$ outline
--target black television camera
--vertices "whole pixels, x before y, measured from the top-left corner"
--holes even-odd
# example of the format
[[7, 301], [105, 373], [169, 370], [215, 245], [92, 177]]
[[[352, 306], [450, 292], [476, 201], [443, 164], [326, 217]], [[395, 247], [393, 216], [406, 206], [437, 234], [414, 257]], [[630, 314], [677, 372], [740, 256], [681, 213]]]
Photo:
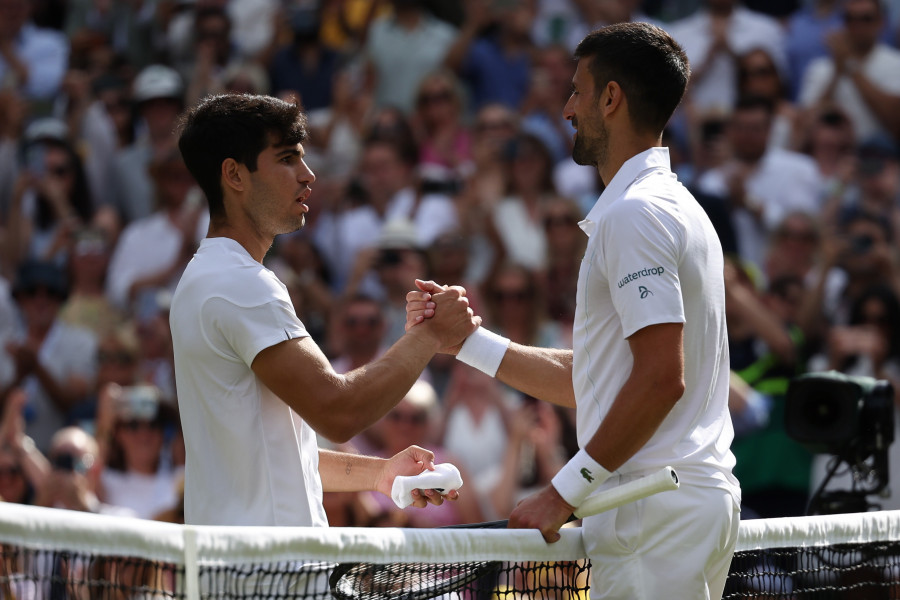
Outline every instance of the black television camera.
[[[835, 458], [831, 463], [824, 480], [812, 496], [807, 510], [808, 514], [830, 514], [866, 511], [877, 506], [868, 501], [867, 496], [884, 492], [889, 482], [887, 451], [894, 438], [894, 393], [890, 382], [867, 377], [850, 376], [834, 371], [804, 374], [791, 380], [786, 395], [785, 429], [788, 435], [812, 452], [832, 454]], [[851, 471], [853, 483], [851, 490], [825, 491], [826, 486], [842, 464], [846, 464]]]

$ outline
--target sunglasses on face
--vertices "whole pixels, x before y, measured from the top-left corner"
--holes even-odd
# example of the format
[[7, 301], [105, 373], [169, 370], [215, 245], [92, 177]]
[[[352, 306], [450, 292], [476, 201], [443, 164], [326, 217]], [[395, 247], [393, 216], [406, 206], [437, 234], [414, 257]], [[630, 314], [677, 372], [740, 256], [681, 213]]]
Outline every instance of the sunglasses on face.
[[391, 412], [387, 416], [390, 421], [397, 423], [405, 422], [414, 425], [424, 425], [427, 421], [427, 415], [422, 412], [413, 413]]
[[843, 20], [845, 24], [872, 24], [878, 22], [879, 17], [876, 13], [858, 13], [856, 14], [848, 12], [843, 13]]
[[142, 429], [147, 430], [162, 430], [162, 423], [155, 420], [151, 421], [145, 420], [129, 420], [120, 423], [120, 428], [127, 431], [134, 432]]
[[421, 106], [426, 106], [451, 101], [453, 97], [452, 93], [448, 90], [422, 94], [418, 99], [418, 104]]

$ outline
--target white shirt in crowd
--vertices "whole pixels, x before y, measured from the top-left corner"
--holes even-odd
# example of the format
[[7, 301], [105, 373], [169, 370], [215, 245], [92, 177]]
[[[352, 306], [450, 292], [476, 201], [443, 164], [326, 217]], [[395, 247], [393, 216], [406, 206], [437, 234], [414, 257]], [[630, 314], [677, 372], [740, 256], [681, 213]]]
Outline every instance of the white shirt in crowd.
[[[884, 130], [874, 113], [865, 101], [850, 76], [845, 74], [838, 79], [833, 98], [835, 104], [844, 110], [852, 122], [856, 139], [862, 141]], [[867, 80], [887, 94], [900, 95], [900, 51], [879, 43], [859, 66]], [[800, 91], [799, 102], [803, 107], [810, 107], [820, 101], [834, 74], [834, 62], [831, 57], [822, 57], [813, 61], [807, 68]]]
[[188, 524], [278, 526], [327, 526], [319, 474], [317, 436], [310, 426], [256, 377], [250, 366], [259, 351], [284, 341], [309, 335], [295, 313], [286, 287], [272, 272], [254, 260], [238, 242], [229, 238], [205, 238], [182, 276], [172, 301], [170, 322], [173, 338], [177, 390], [186, 448], [185, 494], [185, 519]]
[[[770, 233], [791, 213], [798, 212], [815, 215], [820, 211], [823, 195], [822, 180], [816, 163], [806, 155], [778, 148], [769, 148], [755, 171], [745, 180], [746, 202], [757, 204], [762, 210], [762, 215], [759, 219], [746, 210], [739, 208], [732, 211], [732, 223], [737, 237], [738, 251], [741, 257], [761, 269], [764, 265]], [[728, 178], [728, 166], [707, 171], [698, 181], [698, 189], [707, 194], [727, 198], [729, 193]]]
[[[783, 30], [777, 21], [763, 14], [738, 6], [733, 11], [727, 31], [727, 42], [731, 51], [738, 56], [758, 47], [767, 51], [779, 67], [786, 65], [786, 56]], [[702, 79], [691, 81], [691, 102], [701, 113], [712, 112], [727, 114], [736, 102], [737, 76], [736, 61], [729, 55], [722, 53], [715, 57]], [[706, 61], [712, 42], [710, 14], [705, 10], [698, 10], [692, 15], [672, 23], [666, 28], [674, 39], [680, 44], [687, 55], [691, 65], [696, 69]]]

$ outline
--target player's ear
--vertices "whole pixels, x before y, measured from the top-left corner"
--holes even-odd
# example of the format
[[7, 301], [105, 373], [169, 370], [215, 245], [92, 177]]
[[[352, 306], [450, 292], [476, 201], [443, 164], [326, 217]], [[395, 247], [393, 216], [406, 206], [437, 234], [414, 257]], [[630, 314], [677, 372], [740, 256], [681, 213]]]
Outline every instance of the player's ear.
[[622, 89], [616, 81], [609, 81], [606, 85], [600, 99], [600, 109], [608, 116], [619, 108], [624, 99], [624, 94]]
[[221, 165], [221, 176], [223, 185], [231, 188], [236, 191], [243, 191], [245, 182], [246, 173], [242, 165], [232, 158], [226, 158]]

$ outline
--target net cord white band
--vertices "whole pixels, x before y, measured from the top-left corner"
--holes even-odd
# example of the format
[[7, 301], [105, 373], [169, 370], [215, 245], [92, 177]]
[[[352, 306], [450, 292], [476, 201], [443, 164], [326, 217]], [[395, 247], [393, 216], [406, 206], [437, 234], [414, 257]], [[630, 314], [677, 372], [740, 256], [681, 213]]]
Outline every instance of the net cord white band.
[[510, 344], [510, 340], [479, 326], [464, 342], [456, 357], [460, 361], [494, 377]]

